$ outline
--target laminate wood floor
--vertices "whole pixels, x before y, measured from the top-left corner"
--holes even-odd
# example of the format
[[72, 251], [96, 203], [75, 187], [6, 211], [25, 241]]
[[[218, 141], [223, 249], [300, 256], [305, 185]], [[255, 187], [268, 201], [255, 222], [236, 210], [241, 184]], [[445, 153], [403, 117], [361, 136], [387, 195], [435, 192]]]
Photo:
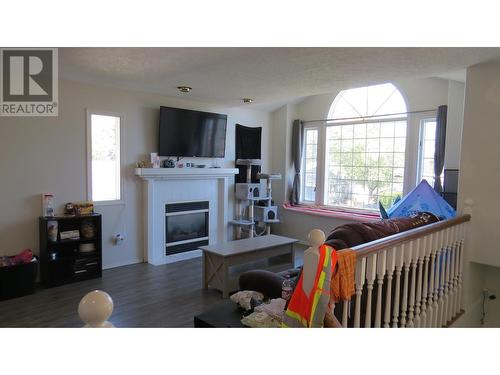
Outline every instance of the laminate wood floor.
[[193, 327], [193, 317], [222, 299], [220, 292], [210, 289], [205, 291], [201, 287], [201, 258], [194, 259], [161, 266], [155, 266], [145, 263], [125, 266], [103, 271], [103, 279], [94, 279], [47, 289], [41, 289], [32, 295], [0, 302], [0, 327], [79, 327], [83, 325], [78, 316], [77, 310], [80, 299], [89, 291], [100, 289], [109, 293], [114, 301], [114, 311], [110, 320], [116, 327]]
[[[82, 327], [83, 323], [79, 318], [77, 311], [79, 302], [84, 295], [92, 290], [99, 289], [110, 294], [114, 302], [114, 312], [109, 320], [117, 327], [193, 327], [194, 316], [206, 310], [212, 305], [222, 300], [222, 293], [213, 289], [203, 290], [202, 285], [202, 257], [160, 266], [154, 266], [147, 263], [143, 263], [104, 270], [102, 279], [93, 279], [51, 288], [40, 288], [35, 294], [0, 302], [0, 327]], [[248, 269], [258, 269], [272, 259], [248, 263], [240, 268], [238, 273]], [[295, 266], [303, 264], [303, 252], [305, 248], [298, 244], [295, 248]]]

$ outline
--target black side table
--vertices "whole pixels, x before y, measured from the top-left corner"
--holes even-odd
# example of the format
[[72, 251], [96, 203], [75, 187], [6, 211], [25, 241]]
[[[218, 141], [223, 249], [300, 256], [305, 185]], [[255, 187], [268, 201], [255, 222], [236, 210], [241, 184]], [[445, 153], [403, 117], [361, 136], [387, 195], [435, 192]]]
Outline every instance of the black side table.
[[208, 310], [198, 315], [194, 316], [194, 328], [246, 328], [241, 322], [241, 320], [246, 313], [239, 306], [230, 300], [226, 299], [218, 303]]

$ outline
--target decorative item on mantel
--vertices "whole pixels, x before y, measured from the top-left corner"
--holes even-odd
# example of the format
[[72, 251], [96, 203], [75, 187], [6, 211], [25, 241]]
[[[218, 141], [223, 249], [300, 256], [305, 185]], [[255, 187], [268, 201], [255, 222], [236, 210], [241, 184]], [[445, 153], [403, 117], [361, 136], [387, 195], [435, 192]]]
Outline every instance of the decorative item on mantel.
[[175, 163], [173, 159], [168, 158], [168, 159], [163, 160], [162, 165], [163, 168], [175, 168]]
[[160, 168], [160, 159], [158, 155], [158, 154], [153, 152], [153, 153], [150, 154], [150, 160], [152, 168]]

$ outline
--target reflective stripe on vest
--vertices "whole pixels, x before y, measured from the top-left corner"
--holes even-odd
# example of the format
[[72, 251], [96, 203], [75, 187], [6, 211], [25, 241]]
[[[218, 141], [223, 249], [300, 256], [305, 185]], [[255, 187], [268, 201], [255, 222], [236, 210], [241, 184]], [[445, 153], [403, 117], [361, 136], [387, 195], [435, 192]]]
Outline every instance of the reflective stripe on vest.
[[315, 315], [316, 309], [320, 299], [321, 295], [324, 291], [324, 286], [326, 275], [325, 269], [327, 269], [330, 259], [330, 254], [332, 250], [331, 248], [323, 244], [322, 247], [325, 247], [325, 255], [323, 264], [323, 268], [321, 271], [319, 279], [318, 278], [317, 288], [314, 293], [313, 302], [309, 319], [308, 326], [311, 327], [312, 320]]
[[[329, 246], [323, 244], [320, 248], [320, 261], [316, 272], [315, 281], [312, 292], [310, 296], [305, 295], [302, 288], [302, 279], [303, 275], [301, 275], [295, 292], [290, 301], [288, 308], [285, 312], [282, 327], [308, 327], [312, 326], [315, 313], [321, 297], [323, 293], [330, 294], [330, 289], [329, 285], [325, 289], [325, 284], [327, 276], [328, 267], [334, 258], [333, 253], [335, 250]], [[331, 268], [329, 273], [333, 272], [334, 263]], [[297, 291], [298, 295], [294, 295]]]

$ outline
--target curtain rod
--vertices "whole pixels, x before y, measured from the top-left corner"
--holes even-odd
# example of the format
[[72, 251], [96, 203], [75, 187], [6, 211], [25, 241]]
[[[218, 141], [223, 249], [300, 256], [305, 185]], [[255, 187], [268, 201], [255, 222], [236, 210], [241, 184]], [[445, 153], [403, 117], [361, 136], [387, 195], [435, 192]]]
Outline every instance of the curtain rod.
[[402, 115], [421, 113], [435, 112], [438, 110], [436, 109], [431, 109], [427, 110], [413, 111], [380, 115], [364, 116], [345, 118], [327, 119], [302, 121], [302, 123], [308, 123], [329, 122], [340, 121], [359, 120], [363, 120], [372, 118], [385, 117], [391, 116]]

